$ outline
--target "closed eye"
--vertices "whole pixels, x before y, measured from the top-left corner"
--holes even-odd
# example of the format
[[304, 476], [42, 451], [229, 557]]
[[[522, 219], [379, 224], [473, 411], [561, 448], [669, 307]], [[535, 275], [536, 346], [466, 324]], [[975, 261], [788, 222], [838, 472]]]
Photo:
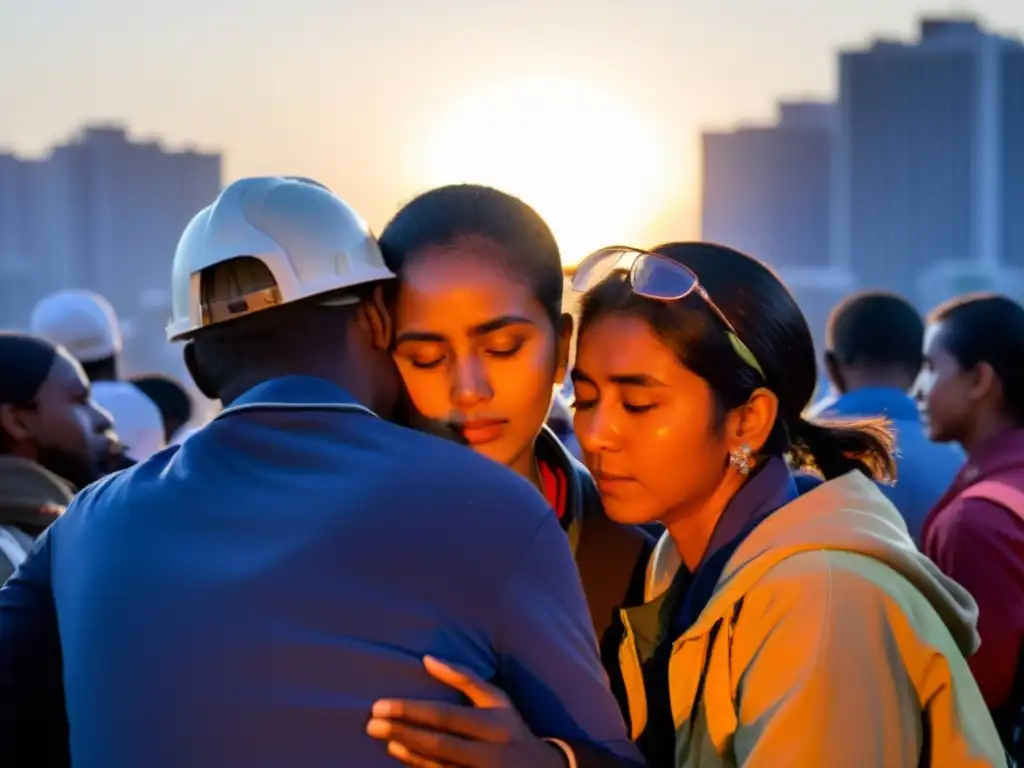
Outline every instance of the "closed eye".
[[510, 344], [502, 345], [497, 345], [487, 349], [487, 353], [492, 356], [498, 358], [510, 358], [515, 356], [524, 346], [525, 340], [519, 337]]
[[623, 407], [628, 413], [637, 414], [645, 413], [652, 410], [657, 406], [654, 404], [636, 405], [624, 402]]

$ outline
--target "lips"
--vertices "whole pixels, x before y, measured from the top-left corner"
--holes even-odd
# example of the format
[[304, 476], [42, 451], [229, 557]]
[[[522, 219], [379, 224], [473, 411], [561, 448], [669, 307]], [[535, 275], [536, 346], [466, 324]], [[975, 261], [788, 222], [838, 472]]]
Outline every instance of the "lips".
[[599, 472], [593, 476], [597, 484], [602, 493], [613, 494], [624, 490], [636, 483], [636, 479], [630, 476], [604, 472]]
[[507, 421], [496, 419], [477, 419], [454, 425], [457, 431], [469, 445], [481, 445], [493, 442], [503, 435]]

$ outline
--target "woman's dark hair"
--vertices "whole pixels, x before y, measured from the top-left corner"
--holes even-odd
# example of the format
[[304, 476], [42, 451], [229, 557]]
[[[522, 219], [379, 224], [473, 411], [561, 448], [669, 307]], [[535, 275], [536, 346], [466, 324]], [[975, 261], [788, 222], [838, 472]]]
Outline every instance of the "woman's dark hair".
[[172, 377], [160, 374], [147, 374], [131, 377], [130, 382], [146, 395], [159, 408], [164, 423], [165, 439], [169, 442], [177, 430], [191, 420], [193, 411], [192, 401], [188, 392], [182, 384]]
[[969, 370], [982, 363], [988, 364], [1002, 385], [1005, 410], [1019, 424], [1024, 425], [1024, 307], [1007, 297], [993, 294], [973, 294], [952, 300], [936, 308], [929, 316], [930, 323], [943, 323], [942, 345], [964, 370]]
[[501, 246], [509, 256], [504, 266], [514, 273], [525, 277], [534, 290], [537, 298], [555, 323], [561, 315], [564, 279], [558, 245], [549, 227], [534, 209], [518, 198], [493, 188], [477, 185], [461, 184], [437, 188], [421, 194], [403, 207], [386, 226], [380, 237], [380, 243], [387, 266], [399, 276], [407, 262], [425, 248], [454, 245], [460, 237], [475, 236], [488, 239]]
[[755, 259], [724, 246], [706, 243], [669, 243], [654, 249], [657, 253], [689, 268], [731, 323], [764, 370], [764, 378], [742, 360], [730, 342], [722, 322], [696, 294], [673, 303], [647, 299], [632, 292], [626, 273], [616, 272], [583, 296], [580, 323], [581, 334], [598, 319], [615, 313], [636, 316], [647, 322], [665, 345], [674, 352], [682, 364], [708, 382], [714, 395], [720, 424], [726, 413], [746, 402], [757, 388], [764, 386], [778, 397], [779, 415], [762, 452], [768, 455], [790, 455], [796, 468], [816, 469], [829, 479], [856, 469], [878, 480], [894, 480], [893, 437], [884, 418], [849, 421], [810, 421], [801, 415], [815, 392], [817, 369], [813, 339], [806, 320], [791, 293], [769, 268]]

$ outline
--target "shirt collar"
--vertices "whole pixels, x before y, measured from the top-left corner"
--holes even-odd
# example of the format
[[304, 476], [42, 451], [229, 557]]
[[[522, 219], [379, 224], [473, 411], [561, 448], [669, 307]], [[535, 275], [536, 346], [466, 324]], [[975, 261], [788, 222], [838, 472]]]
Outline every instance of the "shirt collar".
[[719, 519], [703, 557], [702, 563], [724, 546], [731, 542], [745, 530], [776, 510], [798, 497], [798, 489], [784, 460], [779, 457], [773, 457], [755, 472], [732, 499]]
[[358, 411], [371, 415], [376, 415], [372, 410], [361, 404], [346, 390], [324, 379], [304, 376], [286, 376], [265, 381], [253, 387], [244, 393], [220, 413], [217, 418], [245, 410], [271, 410], [306, 409]]
[[872, 386], [850, 391], [840, 396], [822, 415], [879, 415], [898, 420], [915, 420], [919, 418], [917, 407], [913, 399], [905, 391], [895, 387]]

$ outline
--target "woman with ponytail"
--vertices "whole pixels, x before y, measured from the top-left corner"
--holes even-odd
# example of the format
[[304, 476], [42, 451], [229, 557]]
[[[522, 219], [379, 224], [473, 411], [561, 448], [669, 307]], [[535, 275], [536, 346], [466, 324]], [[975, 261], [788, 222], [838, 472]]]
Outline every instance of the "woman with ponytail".
[[[722, 765], [979, 766], [1004, 765], [999, 740], [964, 660], [978, 645], [974, 601], [917, 551], [899, 514], [871, 480], [894, 480], [891, 433], [881, 419], [839, 422], [805, 420], [802, 415], [816, 388], [816, 363], [810, 328], [791, 294], [766, 265], [731, 249], [706, 243], [673, 243], [649, 252], [628, 248], [603, 249], [582, 262], [573, 282], [583, 296], [575, 371], [576, 432], [610, 518], [635, 525], [660, 520], [667, 532], [654, 553], [644, 608], [622, 611], [626, 632], [620, 656], [630, 701], [630, 727], [653, 766]], [[826, 482], [801, 496], [792, 473], [814, 469]]]

